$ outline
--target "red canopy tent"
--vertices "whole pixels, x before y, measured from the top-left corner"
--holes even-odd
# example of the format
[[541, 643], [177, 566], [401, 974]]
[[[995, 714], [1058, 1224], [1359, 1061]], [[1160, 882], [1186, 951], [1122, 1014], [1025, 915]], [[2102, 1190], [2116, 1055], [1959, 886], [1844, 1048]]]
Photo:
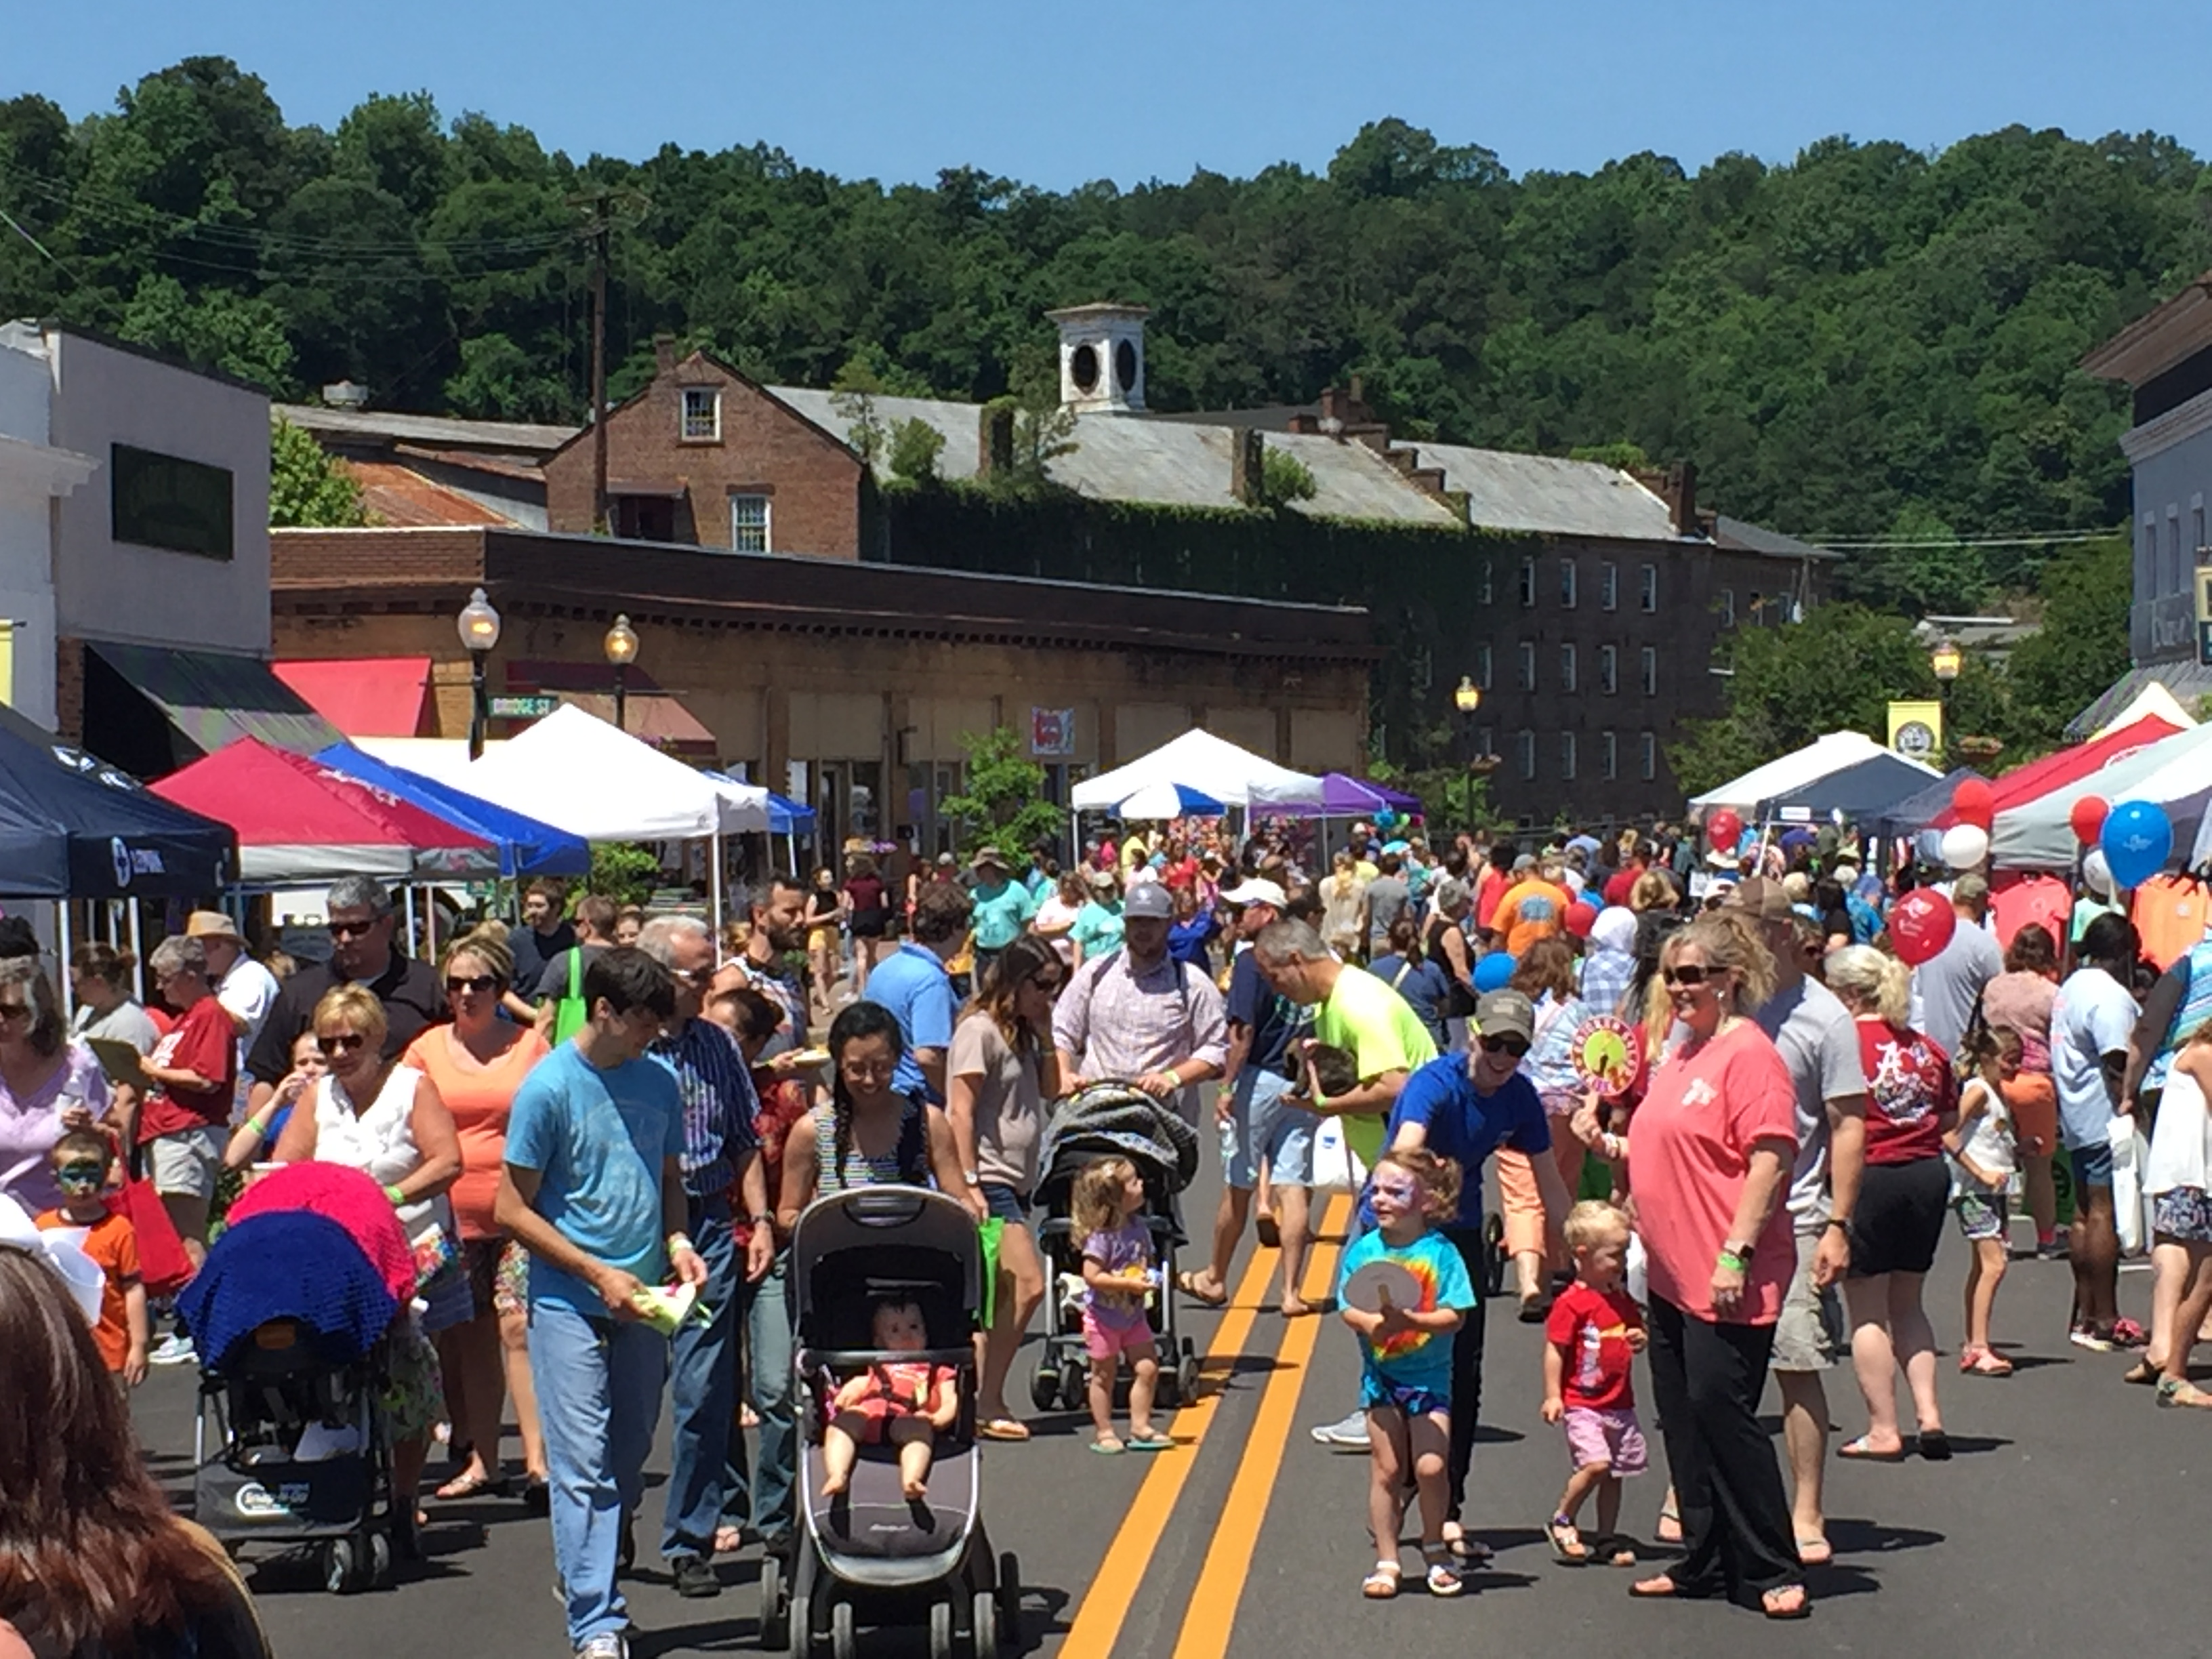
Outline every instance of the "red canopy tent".
[[459, 879], [497, 877], [500, 854], [494, 843], [434, 814], [309, 759], [246, 737], [149, 786], [153, 793], [232, 827], [237, 834], [241, 880], [247, 884], [276, 885], [312, 883], [353, 873], [398, 878]]
[[[2154, 714], [2147, 714], [2124, 726], [2014, 769], [1991, 781], [1990, 788], [1996, 813], [2016, 809], [2088, 775], [2119, 757], [2171, 736], [2182, 728]], [[1945, 829], [1959, 822], [1955, 811], [1948, 807], [1934, 819], [1934, 828]]]

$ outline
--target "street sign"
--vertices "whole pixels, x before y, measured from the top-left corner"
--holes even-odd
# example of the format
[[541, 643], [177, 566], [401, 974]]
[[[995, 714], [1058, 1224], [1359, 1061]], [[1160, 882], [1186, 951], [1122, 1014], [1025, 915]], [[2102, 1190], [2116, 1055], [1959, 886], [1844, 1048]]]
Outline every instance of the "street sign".
[[512, 695], [494, 696], [489, 699], [489, 714], [494, 717], [527, 719], [538, 718], [550, 714], [559, 705], [559, 698], [550, 695]]

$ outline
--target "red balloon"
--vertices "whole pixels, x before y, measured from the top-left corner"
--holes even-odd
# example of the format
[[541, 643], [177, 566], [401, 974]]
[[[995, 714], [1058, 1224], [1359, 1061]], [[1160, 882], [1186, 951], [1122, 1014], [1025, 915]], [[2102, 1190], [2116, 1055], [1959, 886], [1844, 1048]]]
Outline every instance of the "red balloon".
[[1992, 828], [1995, 811], [1993, 789], [1987, 781], [1978, 778], [1969, 778], [1961, 781], [1954, 791], [1952, 805], [1954, 811], [1959, 822], [1973, 825], [1987, 832]]
[[1707, 820], [1707, 831], [1711, 845], [1717, 849], [1731, 853], [1736, 849], [1744, 827], [1740, 817], [1732, 808], [1723, 807], [1714, 811]]
[[1564, 915], [1564, 924], [1567, 932], [1577, 939], [1587, 939], [1592, 931], [1597, 914], [1596, 908], [1587, 902], [1577, 901], [1568, 906]]
[[1909, 966], [1917, 966], [1937, 956], [1948, 944], [1956, 928], [1956, 915], [1951, 904], [1942, 895], [1924, 888], [1914, 890], [1898, 901], [1890, 914], [1888, 930], [1898, 957]]
[[2109, 802], [2098, 795], [2083, 795], [2073, 804], [2069, 816], [2070, 826], [2076, 840], [2086, 846], [2096, 844], [2110, 810]]

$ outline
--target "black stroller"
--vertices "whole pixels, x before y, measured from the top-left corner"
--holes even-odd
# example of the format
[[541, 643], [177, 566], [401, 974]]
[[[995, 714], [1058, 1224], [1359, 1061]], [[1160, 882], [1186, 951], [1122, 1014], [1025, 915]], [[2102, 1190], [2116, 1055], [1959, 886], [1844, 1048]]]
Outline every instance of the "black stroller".
[[1148, 1311], [1161, 1361], [1158, 1402], [1175, 1409], [1195, 1399], [1200, 1365], [1194, 1342], [1178, 1333], [1174, 1249], [1181, 1241], [1174, 1200], [1196, 1175], [1199, 1158], [1197, 1134], [1172, 1108], [1127, 1084], [1107, 1081], [1089, 1085], [1060, 1103], [1046, 1132], [1036, 1201], [1047, 1216], [1037, 1232], [1046, 1272], [1046, 1329], [1031, 1380], [1030, 1396], [1036, 1409], [1078, 1411], [1085, 1405], [1090, 1363], [1082, 1328], [1079, 1287], [1083, 1265], [1071, 1215], [1073, 1186], [1082, 1169], [1103, 1157], [1128, 1158], [1147, 1188], [1147, 1217], [1164, 1288]]
[[[994, 1556], [981, 1516], [981, 1449], [975, 1431], [975, 1356], [972, 1340], [981, 1302], [982, 1251], [973, 1216], [955, 1200], [916, 1187], [877, 1186], [825, 1196], [801, 1214], [791, 1243], [796, 1406], [805, 1440], [798, 1473], [799, 1537], [788, 1575], [773, 1553], [762, 1563], [760, 1632], [763, 1647], [811, 1656], [824, 1643], [836, 1659], [854, 1659], [859, 1625], [926, 1624], [932, 1659], [948, 1659], [962, 1649], [984, 1659], [1019, 1644], [1019, 1576], [1014, 1555]], [[842, 1499], [823, 1497], [823, 1428], [840, 1376], [884, 1361], [921, 1362], [953, 1369], [961, 1404], [958, 1421], [936, 1438], [926, 1499], [907, 1500], [894, 1449], [865, 1446]], [[910, 1299], [921, 1310], [930, 1347], [918, 1353], [884, 1353], [872, 1348], [872, 1307], [885, 1296]]]
[[388, 1386], [389, 1330], [398, 1304], [359, 1247], [337, 1224], [315, 1213], [277, 1212], [238, 1222], [220, 1237], [178, 1304], [194, 1335], [203, 1368], [194, 1421], [195, 1517], [234, 1558], [247, 1543], [312, 1547], [325, 1589], [346, 1594], [388, 1583], [394, 1522], [391, 1450], [381, 1401]]

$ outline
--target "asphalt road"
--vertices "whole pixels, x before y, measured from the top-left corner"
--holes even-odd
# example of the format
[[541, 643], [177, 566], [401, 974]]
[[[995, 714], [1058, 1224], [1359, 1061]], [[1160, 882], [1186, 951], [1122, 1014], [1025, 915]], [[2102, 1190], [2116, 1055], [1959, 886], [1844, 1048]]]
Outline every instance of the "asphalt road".
[[[1997, 1304], [1998, 1340], [2020, 1369], [2005, 1381], [1960, 1378], [1947, 1354], [1941, 1391], [1957, 1459], [1890, 1466], [1832, 1464], [1827, 1489], [1836, 1564], [1810, 1574], [1817, 1609], [1808, 1623], [1776, 1626], [1721, 1604], [1632, 1604], [1626, 1571], [1553, 1565], [1540, 1532], [1566, 1469], [1559, 1433], [1540, 1422], [1540, 1334], [1498, 1310], [1490, 1330], [1484, 1431], [1471, 1488], [1468, 1522], [1499, 1554], [1455, 1602], [1424, 1595], [1407, 1549], [1408, 1591], [1390, 1604], [1364, 1603], [1365, 1459], [1314, 1446], [1306, 1426], [1337, 1416], [1354, 1396], [1358, 1362], [1349, 1336], [1333, 1318], [1287, 1322], [1255, 1302], [1257, 1273], [1248, 1255], [1226, 1314], [1190, 1309], [1185, 1328], [1212, 1351], [1205, 1399], [1174, 1419], [1175, 1451], [1108, 1460], [1086, 1453], [1087, 1419], [1047, 1418], [1028, 1445], [987, 1449], [985, 1507], [995, 1543], [1022, 1556], [1028, 1650], [1078, 1659], [1121, 1654], [1248, 1659], [1382, 1648], [1402, 1655], [1563, 1650], [1639, 1655], [2018, 1651], [2212, 1655], [2202, 1587], [2203, 1540], [2212, 1536], [2212, 1413], [2154, 1410], [2149, 1391], [2120, 1384], [2124, 1359], [2074, 1350], [2063, 1336], [2069, 1284], [2063, 1264], [2017, 1261]], [[544, 1659], [565, 1652], [548, 1528], [509, 1501], [434, 1505], [425, 1565], [391, 1590], [341, 1600], [323, 1595], [297, 1558], [248, 1556], [250, 1578], [279, 1655], [367, 1659], [428, 1650], [465, 1659]], [[755, 1553], [720, 1564], [725, 1592], [711, 1601], [679, 1601], [649, 1548], [630, 1590], [637, 1656], [753, 1650]], [[142, 1436], [164, 1479], [188, 1482], [191, 1378], [160, 1370], [136, 1401]], [[1939, 1261], [1929, 1298], [1940, 1339], [1955, 1343], [1963, 1245], [1951, 1238]], [[1629, 1488], [1624, 1524], [1648, 1538], [1665, 1478], [1658, 1469]], [[1830, 1376], [1831, 1415], [1846, 1434], [1864, 1425], [1848, 1373]], [[2126, 1310], [2147, 1313], [2148, 1276], [2131, 1271], [2122, 1280]], [[657, 1528], [665, 1423], [640, 1536]], [[862, 1638], [863, 1652], [919, 1654], [921, 1639]], [[1211, 1191], [1191, 1194], [1193, 1218], [1209, 1212]], [[1315, 1286], [1334, 1261], [1333, 1248], [1311, 1272]]]

